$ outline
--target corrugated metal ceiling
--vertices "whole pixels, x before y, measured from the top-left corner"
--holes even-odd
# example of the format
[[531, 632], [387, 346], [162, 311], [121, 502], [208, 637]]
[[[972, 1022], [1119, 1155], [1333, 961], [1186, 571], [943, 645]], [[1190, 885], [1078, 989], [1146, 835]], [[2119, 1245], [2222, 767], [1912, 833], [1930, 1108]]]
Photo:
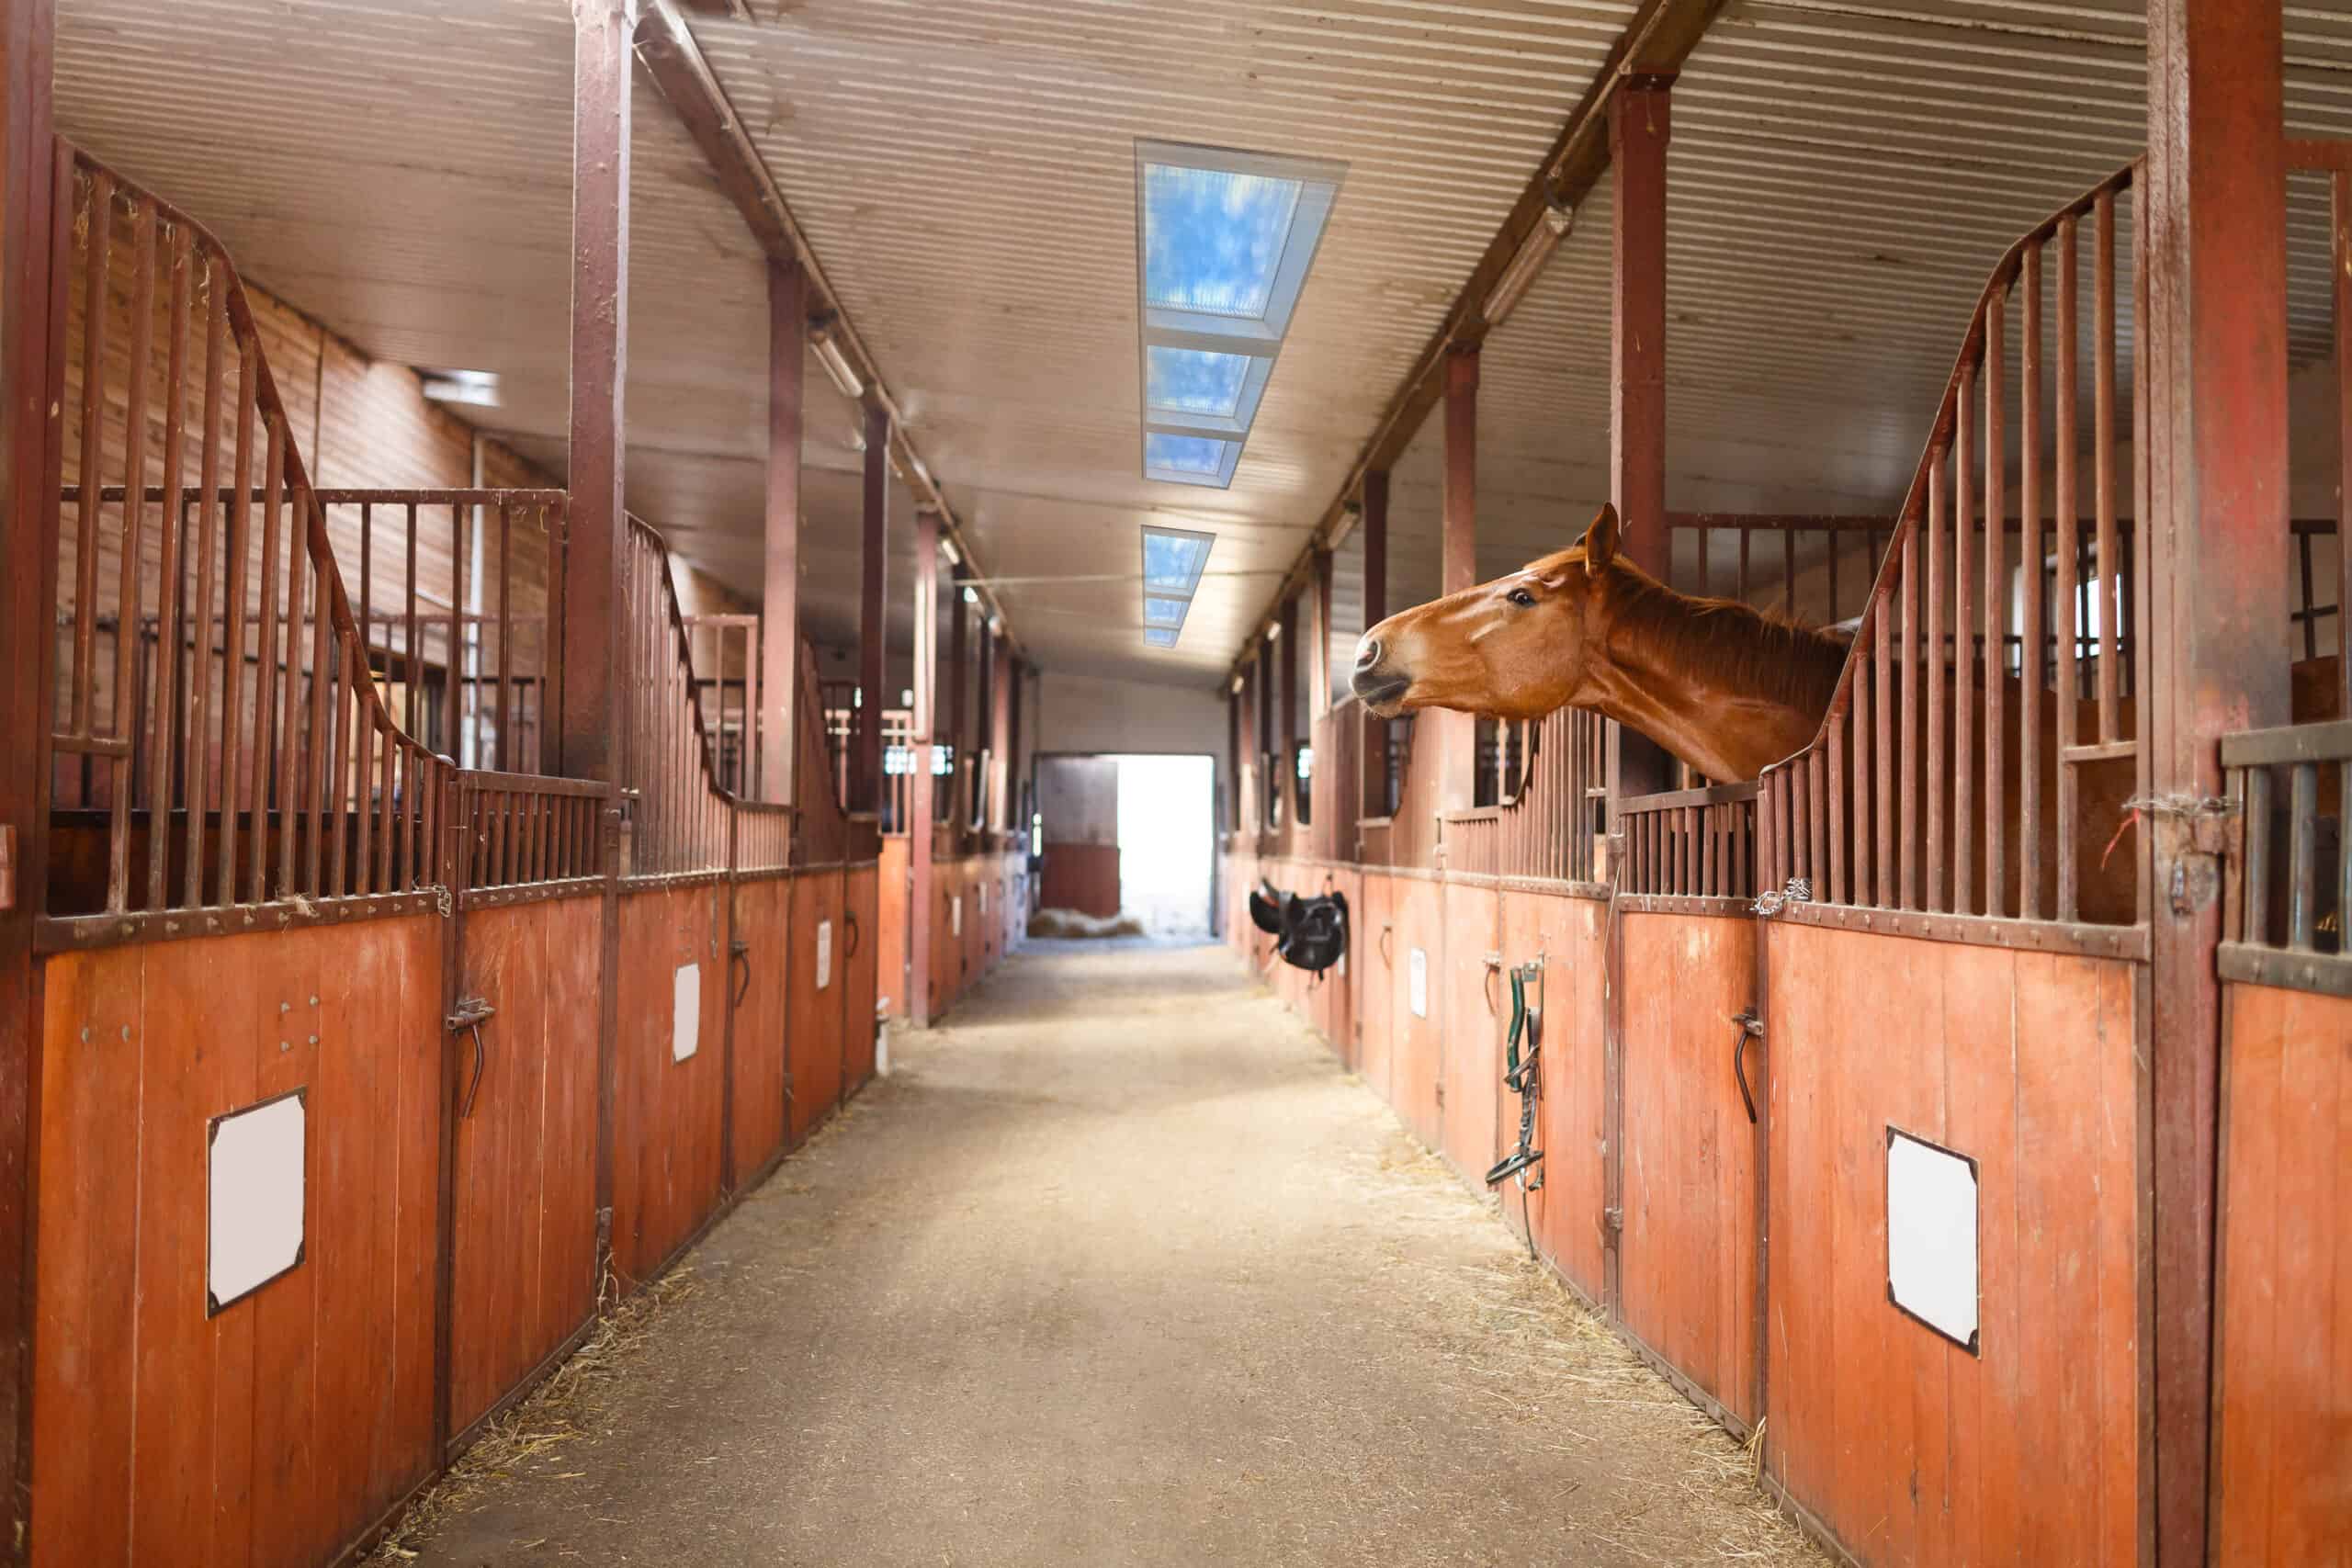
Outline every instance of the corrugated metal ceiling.
[[[1217, 531], [1210, 577], [1172, 655], [1143, 649], [1136, 593], [1025, 581], [1001, 595], [1024, 641], [1051, 666], [1205, 681], [1223, 668], [1633, 6], [1610, 0], [1209, 0], [1181, 6], [1020, 0], [751, 0], [752, 22], [694, 20], [694, 29], [910, 415], [917, 439], [995, 572], [1019, 580], [1133, 571], [1144, 520]], [[1670, 500], [1687, 508], [1885, 511], [1901, 494], [1975, 290], [2003, 245], [2054, 204], [2137, 152], [2143, 138], [2142, 17], [2132, 0], [1740, 1], [1698, 46], [1675, 90], [1669, 267]], [[564, 426], [571, 37], [567, 6], [492, 0], [72, 0], [60, 14], [59, 116], [66, 132], [214, 224], [250, 275], [382, 358], [500, 371], [507, 400], [496, 422], [557, 462]], [[1231, 491], [1149, 485], [1138, 476], [1131, 141], [1140, 135], [1346, 160], [1350, 177]], [[631, 501], [722, 579], [756, 592], [764, 303], [755, 247], [656, 95], [637, 102]], [[1486, 351], [1481, 436], [1481, 568], [1501, 570], [1579, 528], [1606, 489], [1609, 189], [1603, 181], [1554, 264]], [[808, 492], [811, 625], [838, 638], [851, 625], [857, 498], [852, 412], [812, 364]], [[2352, 135], [2352, 14], [2290, 6], [2289, 119], [2301, 134]], [[1432, 424], [1397, 467], [1392, 604], [1434, 588], [1437, 446]], [[2314, 353], [2327, 319], [2314, 186], [2297, 183], [2294, 243], [2298, 353]], [[1360, 568], [1342, 557], [1338, 618], [1361, 610]]]

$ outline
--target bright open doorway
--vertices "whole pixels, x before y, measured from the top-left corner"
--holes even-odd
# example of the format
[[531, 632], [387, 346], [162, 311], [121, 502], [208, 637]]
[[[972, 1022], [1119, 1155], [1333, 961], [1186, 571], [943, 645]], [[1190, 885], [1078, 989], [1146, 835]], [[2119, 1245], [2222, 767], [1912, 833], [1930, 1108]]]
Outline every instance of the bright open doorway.
[[1210, 931], [1214, 840], [1214, 761], [1209, 756], [1127, 754], [1113, 757], [1117, 768], [1117, 832], [1120, 853], [1121, 903], [1157, 938], [1206, 937]]

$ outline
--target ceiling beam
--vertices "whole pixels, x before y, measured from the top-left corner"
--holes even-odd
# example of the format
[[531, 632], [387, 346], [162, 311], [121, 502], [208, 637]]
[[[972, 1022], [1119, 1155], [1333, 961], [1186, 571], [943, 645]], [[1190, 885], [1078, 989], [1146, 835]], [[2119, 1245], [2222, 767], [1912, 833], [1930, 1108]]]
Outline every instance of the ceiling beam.
[[888, 389], [878, 365], [857, 333], [849, 314], [680, 12], [683, 8], [711, 16], [736, 15], [731, 0], [650, 0], [641, 16], [636, 39], [638, 55], [671, 107], [706, 158], [721, 191], [736, 206], [749, 231], [770, 258], [800, 265], [807, 279], [809, 313], [830, 317], [831, 337], [866, 389], [865, 399], [890, 417], [892, 466], [917, 498], [918, 506], [938, 513], [944, 535], [969, 567], [977, 587], [1007, 639], [1019, 649], [1011, 620], [990, 587], [987, 573], [942, 489], [905, 430], [903, 416]]
[[1479, 344], [1489, 328], [1484, 311], [1496, 285], [1547, 211], [1576, 208], [1609, 169], [1609, 104], [1629, 79], [1675, 74], [1723, 7], [1726, 0], [1644, 0], [1456, 297], [1445, 318], [1389, 402], [1332, 501], [1312, 529], [1312, 536], [1258, 616], [1228, 669], [1227, 681], [1242, 673], [1282, 605], [1307, 580], [1316, 549], [1335, 547], [1348, 533], [1351, 509], [1367, 474], [1392, 468], [1443, 389], [1443, 363], [1454, 346]]

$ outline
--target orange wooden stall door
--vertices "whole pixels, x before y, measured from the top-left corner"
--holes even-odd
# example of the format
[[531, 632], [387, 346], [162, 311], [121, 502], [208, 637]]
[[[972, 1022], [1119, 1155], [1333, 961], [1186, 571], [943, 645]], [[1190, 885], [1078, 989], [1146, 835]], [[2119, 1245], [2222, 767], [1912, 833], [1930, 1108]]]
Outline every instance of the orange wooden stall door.
[[[1621, 1056], [1623, 1076], [1620, 1314], [1624, 1328], [1741, 1429], [1758, 1418], [1757, 1311], [1760, 1132], [1750, 1121], [1735, 1077], [1735, 1016], [1748, 1010], [1754, 999], [1756, 921], [1745, 917], [1631, 912], [1620, 917], [1623, 985]], [[1751, 1093], [1761, 1094], [1761, 1066], [1754, 1050], [1747, 1053]]]

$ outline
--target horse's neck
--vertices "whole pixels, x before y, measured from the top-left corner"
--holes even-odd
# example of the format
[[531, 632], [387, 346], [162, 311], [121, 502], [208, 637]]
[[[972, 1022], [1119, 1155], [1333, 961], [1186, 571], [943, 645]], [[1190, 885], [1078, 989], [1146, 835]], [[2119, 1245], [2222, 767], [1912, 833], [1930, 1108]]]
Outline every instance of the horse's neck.
[[1702, 773], [1719, 781], [1745, 781], [1812, 742], [1835, 690], [1846, 647], [1833, 637], [1774, 623], [1747, 606], [1690, 598], [1645, 578], [1629, 578], [1620, 586], [1623, 600], [1611, 618], [1600, 658], [1589, 665], [1588, 705], [1643, 733]]

